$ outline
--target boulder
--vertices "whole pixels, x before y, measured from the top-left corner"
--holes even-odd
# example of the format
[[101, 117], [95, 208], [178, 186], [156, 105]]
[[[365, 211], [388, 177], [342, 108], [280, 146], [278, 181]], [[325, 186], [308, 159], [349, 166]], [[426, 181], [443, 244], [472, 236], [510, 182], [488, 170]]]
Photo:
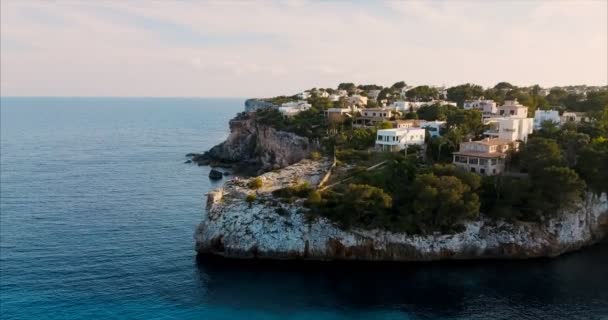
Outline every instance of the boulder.
[[217, 180], [222, 179], [223, 175], [223, 173], [222, 172], [215, 169], [212, 169], [209, 173], [209, 178], [213, 180]]

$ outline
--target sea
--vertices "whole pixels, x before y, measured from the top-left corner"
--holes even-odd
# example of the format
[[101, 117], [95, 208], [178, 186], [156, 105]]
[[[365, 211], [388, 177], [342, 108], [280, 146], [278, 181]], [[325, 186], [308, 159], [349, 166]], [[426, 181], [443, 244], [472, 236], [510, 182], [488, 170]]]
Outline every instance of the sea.
[[557, 258], [514, 261], [482, 261], [386, 264], [382, 263], [318, 263], [229, 260], [195, 257], [193, 233], [203, 213], [206, 192], [220, 185], [208, 179], [209, 168], [184, 163], [188, 152], [202, 152], [223, 140], [229, 133], [228, 120], [243, 109], [243, 99], [161, 98], [1, 97], [0, 102], [1, 133], [0, 156], [0, 320], [55, 319], [457, 319], [608, 319], [608, 243], [601, 244]]

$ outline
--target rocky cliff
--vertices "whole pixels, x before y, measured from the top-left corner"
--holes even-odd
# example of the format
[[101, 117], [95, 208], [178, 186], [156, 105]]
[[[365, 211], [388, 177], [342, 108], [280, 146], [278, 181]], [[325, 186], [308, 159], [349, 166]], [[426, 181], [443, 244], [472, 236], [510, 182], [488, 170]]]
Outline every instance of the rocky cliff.
[[239, 114], [230, 121], [230, 134], [226, 140], [203, 154], [191, 154], [192, 160], [200, 165], [210, 165], [228, 167], [233, 167], [238, 171], [249, 173], [260, 173], [270, 170], [282, 168], [299, 161], [308, 156], [315, 147], [308, 139], [289, 132], [278, 131], [269, 126], [260, 124], [255, 121], [255, 113], [245, 112]]
[[[553, 257], [594, 243], [605, 237], [608, 232], [608, 200], [606, 194], [599, 196], [588, 194], [584, 202], [577, 208], [563, 214], [558, 218], [540, 224], [532, 223], [513, 224], [483, 220], [469, 222], [463, 232], [454, 234], [414, 235], [394, 233], [378, 230], [342, 230], [326, 219], [320, 218], [314, 221], [307, 221], [300, 202], [289, 204], [279, 202], [271, 196], [271, 192], [300, 180], [306, 180], [313, 184], [318, 183], [331, 163], [305, 160], [277, 172], [270, 172], [263, 175], [264, 187], [256, 191], [246, 188], [246, 181], [235, 179], [226, 183], [223, 189], [208, 193], [207, 208], [203, 215], [203, 220], [195, 232], [197, 253], [212, 254], [237, 258], [255, 258], [332, 260], [337, 259], [399, 261], [421, 261], [449, 259], [512, 258]], [[257, 199], [250, 207], [243, 199], [252, 192], [257, 192]]]

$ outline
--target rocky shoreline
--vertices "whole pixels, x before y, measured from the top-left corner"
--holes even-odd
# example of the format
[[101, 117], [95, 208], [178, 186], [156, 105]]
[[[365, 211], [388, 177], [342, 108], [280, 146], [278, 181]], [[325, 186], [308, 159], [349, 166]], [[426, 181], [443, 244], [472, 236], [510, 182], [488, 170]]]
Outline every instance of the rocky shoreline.
[[[608, 199], [606, 194], [599, 195], [587, 194], [582, 204], [568, 212], [564, 212], [557, 218], [538, 223], [513, 223], [491, 221], [483, 218], [467, 223], [463, 232], [452, 234], [411, 235], [378, 230], [364, 230], [360, 229], [342, 230], [326, 218], [308, 219], [301, 200], [290, 203], [281, 202], [272, 195], [272, 191], [306, 180], [313, 186], [319, 183], [331, 165], [330, 161], [303, 160], [280, 170], [266, 173], [259, 176], [264, 182], [263, 188], [253, 191], [247, 187], [247, 181], [234, 178], [226, 183], [223, 188], [207, 193], [207, 205], [202, 221], [195, 232], [196, 250], [199, 254], [209, 254], [233, 258], [388, 261], [417, 261], [479, 259], [518, 259], [556, 256], [593, 244], [605, 238], [608, 233]], [[256, 201], [250, 205], [244, 199], [254, 191], [256, 196]]]
[[269, 126], [260, 124], [255, 120], [256, 112], [242, 112], [230, 121], [230, 134], [226, 140], [202, 154], [192, 153], [186, 155], [190, 161], [200, 165], [209, 165], [213, 167], [230, 168], [242, 175], [257, 175], [267, 171], [286, 167], [307, 157], [317, 147], [307, 139], [290, 132], [278, 131]]

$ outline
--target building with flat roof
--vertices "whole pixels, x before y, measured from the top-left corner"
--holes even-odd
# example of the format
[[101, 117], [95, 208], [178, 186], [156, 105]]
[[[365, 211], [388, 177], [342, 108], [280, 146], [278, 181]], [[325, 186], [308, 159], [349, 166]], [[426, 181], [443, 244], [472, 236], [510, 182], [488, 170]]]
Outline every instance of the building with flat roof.
[[412, 145], [424, 145], [425, 133], [425, 129], [414, 127], [404, 128], [383, 129], [377, 131], [376, 146], [377, 149], [383, 151], [398, 151], [403, 150]]
[[453, 153], [453, 164], [469, 172], [478, 173], [484, 175], [497, 175], [502, 174], [505, 170], [506, 159], [510, 150], [518, 151], [519, 143], [503, 139], [491, 139], [487, 138], [483, 140], [463, 142], [460, 145], [459, 151]]

